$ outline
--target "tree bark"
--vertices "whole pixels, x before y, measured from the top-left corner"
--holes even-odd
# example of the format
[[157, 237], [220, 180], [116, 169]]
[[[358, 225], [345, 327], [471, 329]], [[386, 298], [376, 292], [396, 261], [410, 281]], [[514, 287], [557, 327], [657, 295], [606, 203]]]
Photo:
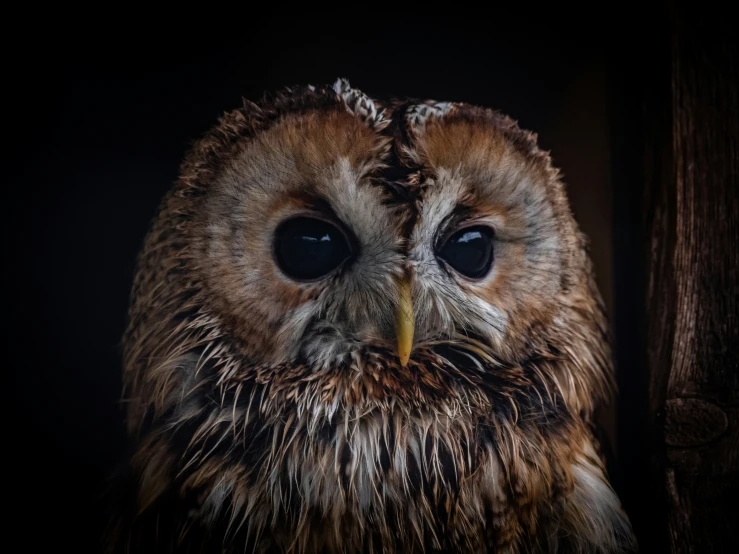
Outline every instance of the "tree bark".
[[739, 552], [739, 105], [739, 64], [735, 30], [727, 24], [728, 14], [700, 2], [687, 7], [671, 4], [666, 14], [669, 44], [668, 72], [655, 69], [655, 79], [665, 76], [668, 82], [650, 81], [656, 86], [647, 94], [645, 116], [645, 229], [648, 242], [646, 294], [646, 359], [649, 377], [649, 411], [654, 443], [647, 454], [654, 463], [650, 467], [659, 480], [666, 514], [664, 544], [671, 553]]

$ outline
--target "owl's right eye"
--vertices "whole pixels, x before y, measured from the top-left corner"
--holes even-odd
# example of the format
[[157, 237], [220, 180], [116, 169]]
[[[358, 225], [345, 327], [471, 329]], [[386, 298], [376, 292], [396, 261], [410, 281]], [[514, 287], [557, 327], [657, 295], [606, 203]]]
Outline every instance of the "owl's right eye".
[[300, 281], [312, 281], [329, 274], [351, 256], [352, 250], [349, 240], [345, 233], [335, 225], [325, 220], [309, 217], [295, 217], [283, 222], [277, 229], [275, 235], [275, 258], [280, 268], [287, 276]]

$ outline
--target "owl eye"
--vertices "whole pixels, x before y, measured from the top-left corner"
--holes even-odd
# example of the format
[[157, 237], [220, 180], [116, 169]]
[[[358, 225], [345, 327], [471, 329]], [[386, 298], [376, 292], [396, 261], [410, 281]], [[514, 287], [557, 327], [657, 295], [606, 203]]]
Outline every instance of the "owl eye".
[[317, 279], [329, 273], [335, 269], [351, 255], [351, 248], [346, 234], [335, 225], [324, 220], [308, 217], [296, 217], [283, 222], [277, 229], [275, 235], [275, 255], [278, 265], [286, 275], [297, 280], [308, 281]]
[[462, 228], [450, 236], [444, 243], [437, 255], [459, 273], [464, 276], [471, 279], [481, 279], [487, 275], [492, 265], [494, 257], [494, 250], [493, 245], [494, 231], [486, 226], [471, 226]]

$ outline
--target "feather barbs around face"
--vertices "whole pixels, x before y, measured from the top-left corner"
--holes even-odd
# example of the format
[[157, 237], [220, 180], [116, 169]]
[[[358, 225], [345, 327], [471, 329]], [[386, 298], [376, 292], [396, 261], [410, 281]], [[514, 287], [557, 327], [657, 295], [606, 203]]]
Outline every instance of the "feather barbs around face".
[[[559, 523], [552, 510], [560, 497], [575, 494], [583, 502], [593, 502], [590, 492], [605, 490], [599, 464], [579, 462], [587, 448], [593, 406], [609, 392], [611, 363], [603, 311], [587, 256], [556, 170], [531, 135], [497, 112], [463, 104], [431, 101], [379, 103], [340, 79], [331, 86], [294, 88], [229, 113], [191, 151], [148, 236], [138, 265], [125, 344], [125, 380], [130, 431], [139, 444], [136, 470], [158, 482], [143, 497], [153, 507], [167, 486], [185, 498], [197, 488], [199, 515], [210, 523], [224, 516], [228, 529], [246, 529], [248, 540], [264, 536], [280, 549], [353, 551], [367, 540], [379, 540], [387, 553], [489, 545], [512, 549], [527, 532], [547, 541]], [[471, 224], [479, 227], [493, 252], [483, 274], [469, 280], [440, 254], [445, 239]], [[325, 271], [299, 272], [277, 256], [277, 235], [287, 221], [321, 221], [291, 232], [308, 251], [332, 261]], [[563, 526], [575, 536], [584, 513], [574, 508], [562, 515], [578, 519]], [[614, 519], [612, 497], [597, 522]], [[310, 534], [313, 520], [326, 524], [320, 538]], [[343, 240], [341, 255], [332, 259], [329, 245]], [[350, 534], [328, 532], [346, 526]], [[152, 468], [161, 459], [168, 467]]]
[[[561, 341], [572, 316], [565, 284], [578, 282], [583, 298], [592, 297], [589, 268], [559, 179], [547, 155], [537, 148], [533, 134], [520, 130], [512, 120], [490, 110], [450, 102], [392, 103], [385, 108], [341, 79], [332, 86], [298, 88], [228, 114], [192, 151], [176, 190], [177, 205], [162, 213], [177, 213], [179, 236], [168, 233], [181, 249], [178, 254], [211, 322], [218, 321], [218, 333], [231, 339], [254, 363], [283, 363], [307, 357], [320, 367], [347, 362], [361, 350], [396, 343], [398, 278], [411, 272], [413, 285], [408, 295], [414, 315], [414, 337], [402, 339], [412, 345], [465, 334], [482, 337], [501, 359], [516, 360], [531, 354], [536, 344]], [[351, 259], [325, 278], [302, 283], [281, 272], [274, 256], [275, 232], [284, 221], [295, 216], [324, 218], [344, 231], [354, 245]], [[472, 284], [439, 261], [439, 238], [472, 221], [495, 231], [494, 262], [487, 276]], [[384, 181], [386, 170], [398, 166], [407, 177], [392, 183]]]

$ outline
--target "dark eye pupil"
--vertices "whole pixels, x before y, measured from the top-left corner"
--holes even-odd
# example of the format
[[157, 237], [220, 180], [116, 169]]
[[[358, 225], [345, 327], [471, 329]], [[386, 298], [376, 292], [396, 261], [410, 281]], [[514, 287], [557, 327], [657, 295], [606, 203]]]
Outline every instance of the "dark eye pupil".
[[481, 279], [489, 272], [494, 258], [493, 240], [494, 234], [493, 230], [485, 226], [475, 226], [461, 229], [452, 235], [444, 244], [439, 252], [439, 257], [448, 263], [451, 267], [464, 276], [475, 279]]
[[301, 280], [310, 280], [318, 278], [330, 272], [343, 262], [351, 253], [346, 237], [335, 225], [322, 220], [306, 217], [299, 217], [288, 220], [279, 226], [275, 235], [275, 255], [280, 268], [290, 277]]

